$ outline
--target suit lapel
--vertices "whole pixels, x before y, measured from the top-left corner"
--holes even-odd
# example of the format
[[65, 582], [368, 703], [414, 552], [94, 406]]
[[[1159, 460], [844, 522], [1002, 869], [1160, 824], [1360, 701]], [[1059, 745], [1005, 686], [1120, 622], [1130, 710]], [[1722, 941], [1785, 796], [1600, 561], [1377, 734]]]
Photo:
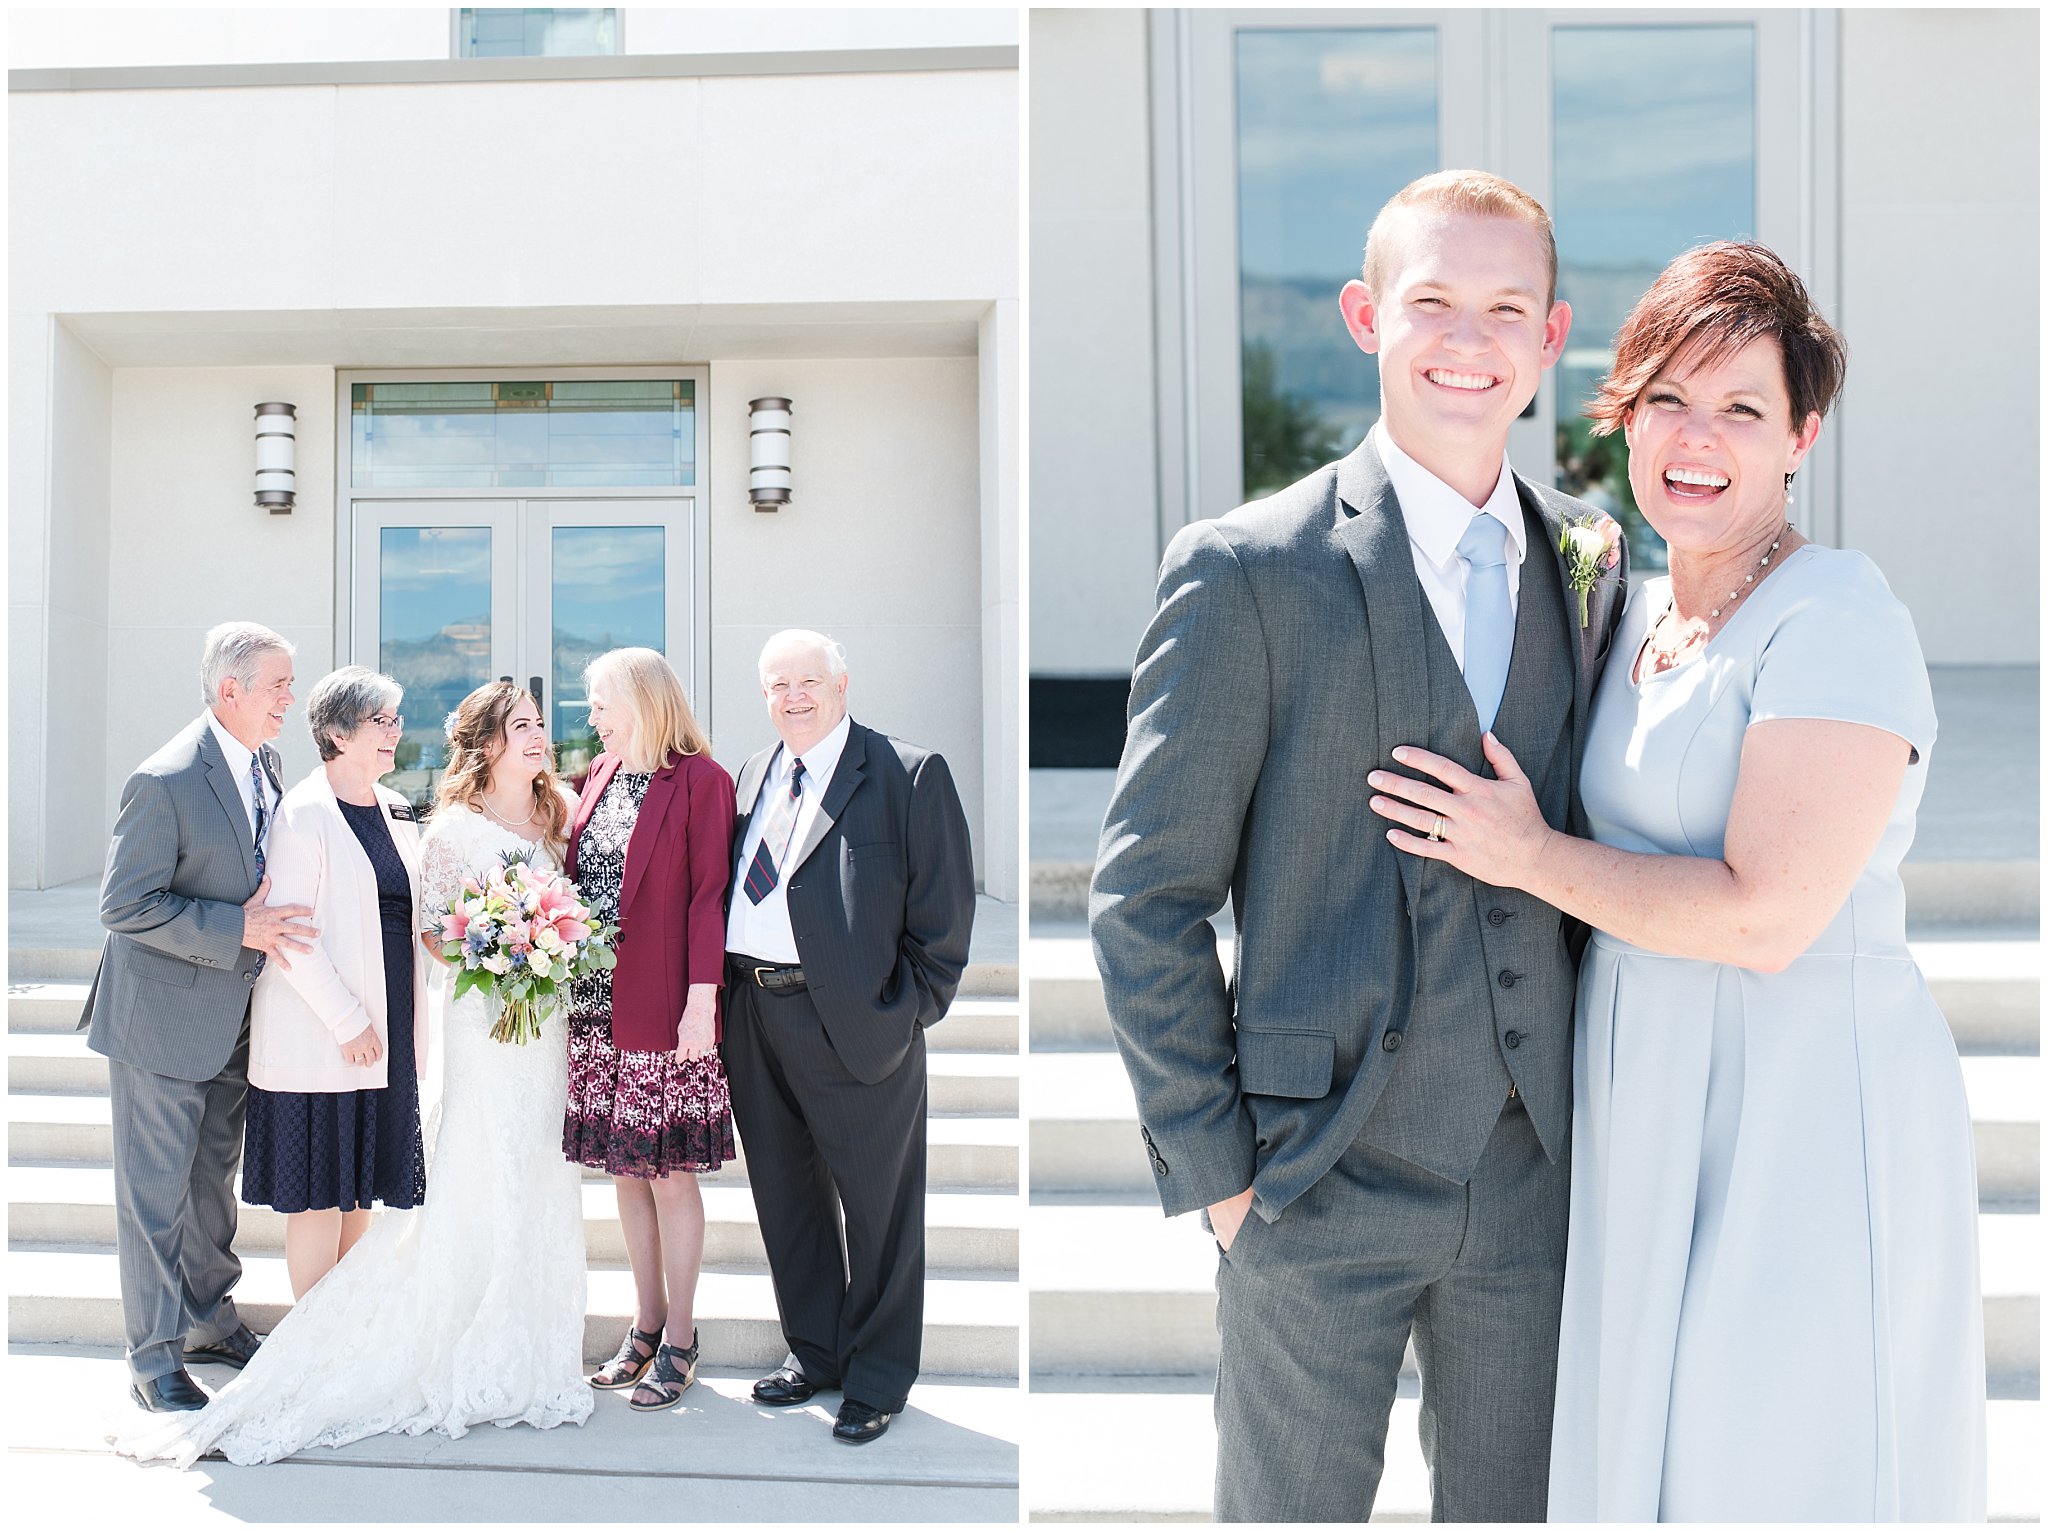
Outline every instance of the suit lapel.
[[577, 849], [579, 838], [605, 788], [618, 766], [618, 757], [607, 752], [596, 758], [586, 776], [569, 830], [565, 855], [564, 874], [573, 881], [577, 875]]
[[619, 904], [621, 921], [629, 908], [636, 890], [653, 855], [653, 846], [660, 833], [663, 821], [677, 793], [682, 763], [678, 758], [653, 774], [645, 793], [627, 846]]
[[[1517, 493], [1524, 507], [1539, 521], [1545, 542], [1545, 556], [1539, 562], [1535, 548], [1531, 549], [1522, 574], [1526, 581], [1542, 568], [1560, 592], [1563, 610], [1565, 647], [1574, 659], [1573, 694], [1574, 729], [1581, 729], [1588, 712], [1592, 683], [1597, 673], [1600, 642], [1607, 627], [1596, 604], [1588, 608], [1593, 619], [1582, 629], [1579, 624], [1577, 595], [1570, 590], [1560, 546], [1564, 522], [1529, 482], [1517, 474]], [[1611, 580], [1596, 580], [1593, 593], [1596, 603]]]
[[733, 843], [731, 849], [735, 887], [744, 880], [744, 870], [740, 865], [740, 859], [763, 782], [781, 746], [777, 744], [756, 754], [744, 764], [736, 783], [736, 810]]
[[208, 782], [228, 817], [235, 842], [240, 848], [248, 878], [252, 886], [257, 882], [254, 843], [248, 812], [240, 793], [236, 774], [229, 765], [207, 717], [203, 714], [199, 723], [199, 756], [205, 763]]
[[[1428, 642], [1435, 622], [1416, 575], [1405, 524], [1392, 486], [1369, 438], [1338, 465], [1337, 481], [1340, 521], [1335, 534], [1352, 561], [1363, 591], [1368, 647], [1371, 656], [1380, 751], [1430, 739], [1433, 709], [1427, 666], [1420, 644]], [[1395, 861], [1410, 903], [1416, 898], [1421, 865], [1414, 856], [1396, 855]]]
[[856, 723], [850, 725], [847, 739], [839, 760], [819, 806], [802, 840], [789, 855], [781, 873], [784, 878], [801, 866], [822, 842], [837, 820], [864, 775], [866, 729]]

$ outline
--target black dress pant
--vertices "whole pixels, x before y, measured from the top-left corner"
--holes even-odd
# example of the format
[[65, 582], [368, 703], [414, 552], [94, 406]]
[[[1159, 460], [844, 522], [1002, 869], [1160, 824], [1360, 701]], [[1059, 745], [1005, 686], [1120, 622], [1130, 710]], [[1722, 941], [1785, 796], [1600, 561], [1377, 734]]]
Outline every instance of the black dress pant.
[[923, 1325], [927, 1083], [925, 1045], [920, 1029], [899, 1066], [879, 1083], [861, 1083], [839, 1061], [806, 988], [763, 990], [738, 966], [730, 972], [722, 1053], [786, 1342], [810, 1382], [882, 1411], [899, 1413], [919, 1369]]

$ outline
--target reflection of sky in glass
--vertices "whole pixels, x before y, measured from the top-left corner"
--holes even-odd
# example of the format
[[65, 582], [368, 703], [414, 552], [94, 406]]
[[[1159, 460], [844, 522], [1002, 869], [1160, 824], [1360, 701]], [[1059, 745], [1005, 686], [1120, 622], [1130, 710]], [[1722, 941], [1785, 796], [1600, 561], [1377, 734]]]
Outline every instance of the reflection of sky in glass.
[[552, 735], [558, 742], [581, 738], [588, 730], [582, 672], [591, 659], [610, 649], [634, 645], [665, 651], [664, 527], [557, 527], [553, 533], [552, 582], [553, 624]]
[[1612, 339], [1628, 311], [1668, 262], [1688, 248], [1714, 239], [1753, 237], [1755, 229], [1754, 30], [1748, 25], [1656, 27], [1557, 27], [1553, 34], [1554, 120], [1554, 218], [1560, 260], [1559, 295], [1574, 307], [1573, 331], [1558, 373], [1560, 486], [1623, 514], [1630, 527], [1632, 555], [1640, 567], [1663, 568], [1664, 547], [1635, 514], [1620, 435], [1591, 446], [1576, 413], [1610, 365]]
[[496, 8], [461, 8], [459, 12], [460, 57], [538, 57], [608, 55], [618, 53], [616, 9]]
[[694, 483], [694, 383], [658, 381], [520, 383], [356, 384], [351, 397], [352, 479], [357, 487], [675, 486]]
[[[1359, 352], [1337, 316], [1336, 293], [1359, 272], [1366, 232], [1381, 205], [1407, 182], [1438, 167], [1436, 32], [1422, 29], [1239, 31], [1236, 38], [1239, 240], [1247, 406], [1247, 494], [1279, 486], [1358, 442], [1377, 415], [1377, 375], [1372, 359]], [[1276, 415], [1294, 419], [1294, 429], [1275, 429]]]
[[402, 708], [408, 721], [401, 744], [400, 765], [434, 768], [446, 758], [441, 719], [471, 690], [489, 678], [491, 628], [490, 529], [483, 527], [384, 528], [379, 532], [380, 625], [377, 666], [407, 689]]

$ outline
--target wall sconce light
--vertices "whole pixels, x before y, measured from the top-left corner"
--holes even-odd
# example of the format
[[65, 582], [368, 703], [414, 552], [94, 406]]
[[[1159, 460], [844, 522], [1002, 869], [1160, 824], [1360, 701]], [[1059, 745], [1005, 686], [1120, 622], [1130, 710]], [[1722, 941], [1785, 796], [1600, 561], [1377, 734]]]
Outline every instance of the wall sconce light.
[[792, 478], [790, 464], [791, 419], [792, 405], [788, 398], [770, 397], [749, 401], [751, 453], [750, 499], [757, 512], [772, 512], [791, 501]]
[[255, 504], [274, 514], [290, 514], [294, 506], [295, 406], [289, 403], [272, 402], [256, 404], [256, 449]]

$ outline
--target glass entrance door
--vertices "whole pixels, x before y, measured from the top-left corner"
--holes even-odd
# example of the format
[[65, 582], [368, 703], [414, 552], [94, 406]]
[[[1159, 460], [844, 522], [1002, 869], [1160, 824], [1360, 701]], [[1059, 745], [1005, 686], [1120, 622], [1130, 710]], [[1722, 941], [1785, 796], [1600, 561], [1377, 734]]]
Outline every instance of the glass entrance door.
[[701, 711], [707, 665], [692, 638], [695, 544], [692, 500], [464, 499], [454, 500], [356, 500], [354, 509], [351, 661], [384, 671], [404, 685], [406, 725], [390, 785], [421, 805], [430, 797], [447, 763], [443, 719], [474, 687], [496, 676], [510, 676], [538, 692], [564, 776], [579, 774], [596, 752], [580, 675], [591, 658], [613, 647], [646, 645], [668, 655]]

